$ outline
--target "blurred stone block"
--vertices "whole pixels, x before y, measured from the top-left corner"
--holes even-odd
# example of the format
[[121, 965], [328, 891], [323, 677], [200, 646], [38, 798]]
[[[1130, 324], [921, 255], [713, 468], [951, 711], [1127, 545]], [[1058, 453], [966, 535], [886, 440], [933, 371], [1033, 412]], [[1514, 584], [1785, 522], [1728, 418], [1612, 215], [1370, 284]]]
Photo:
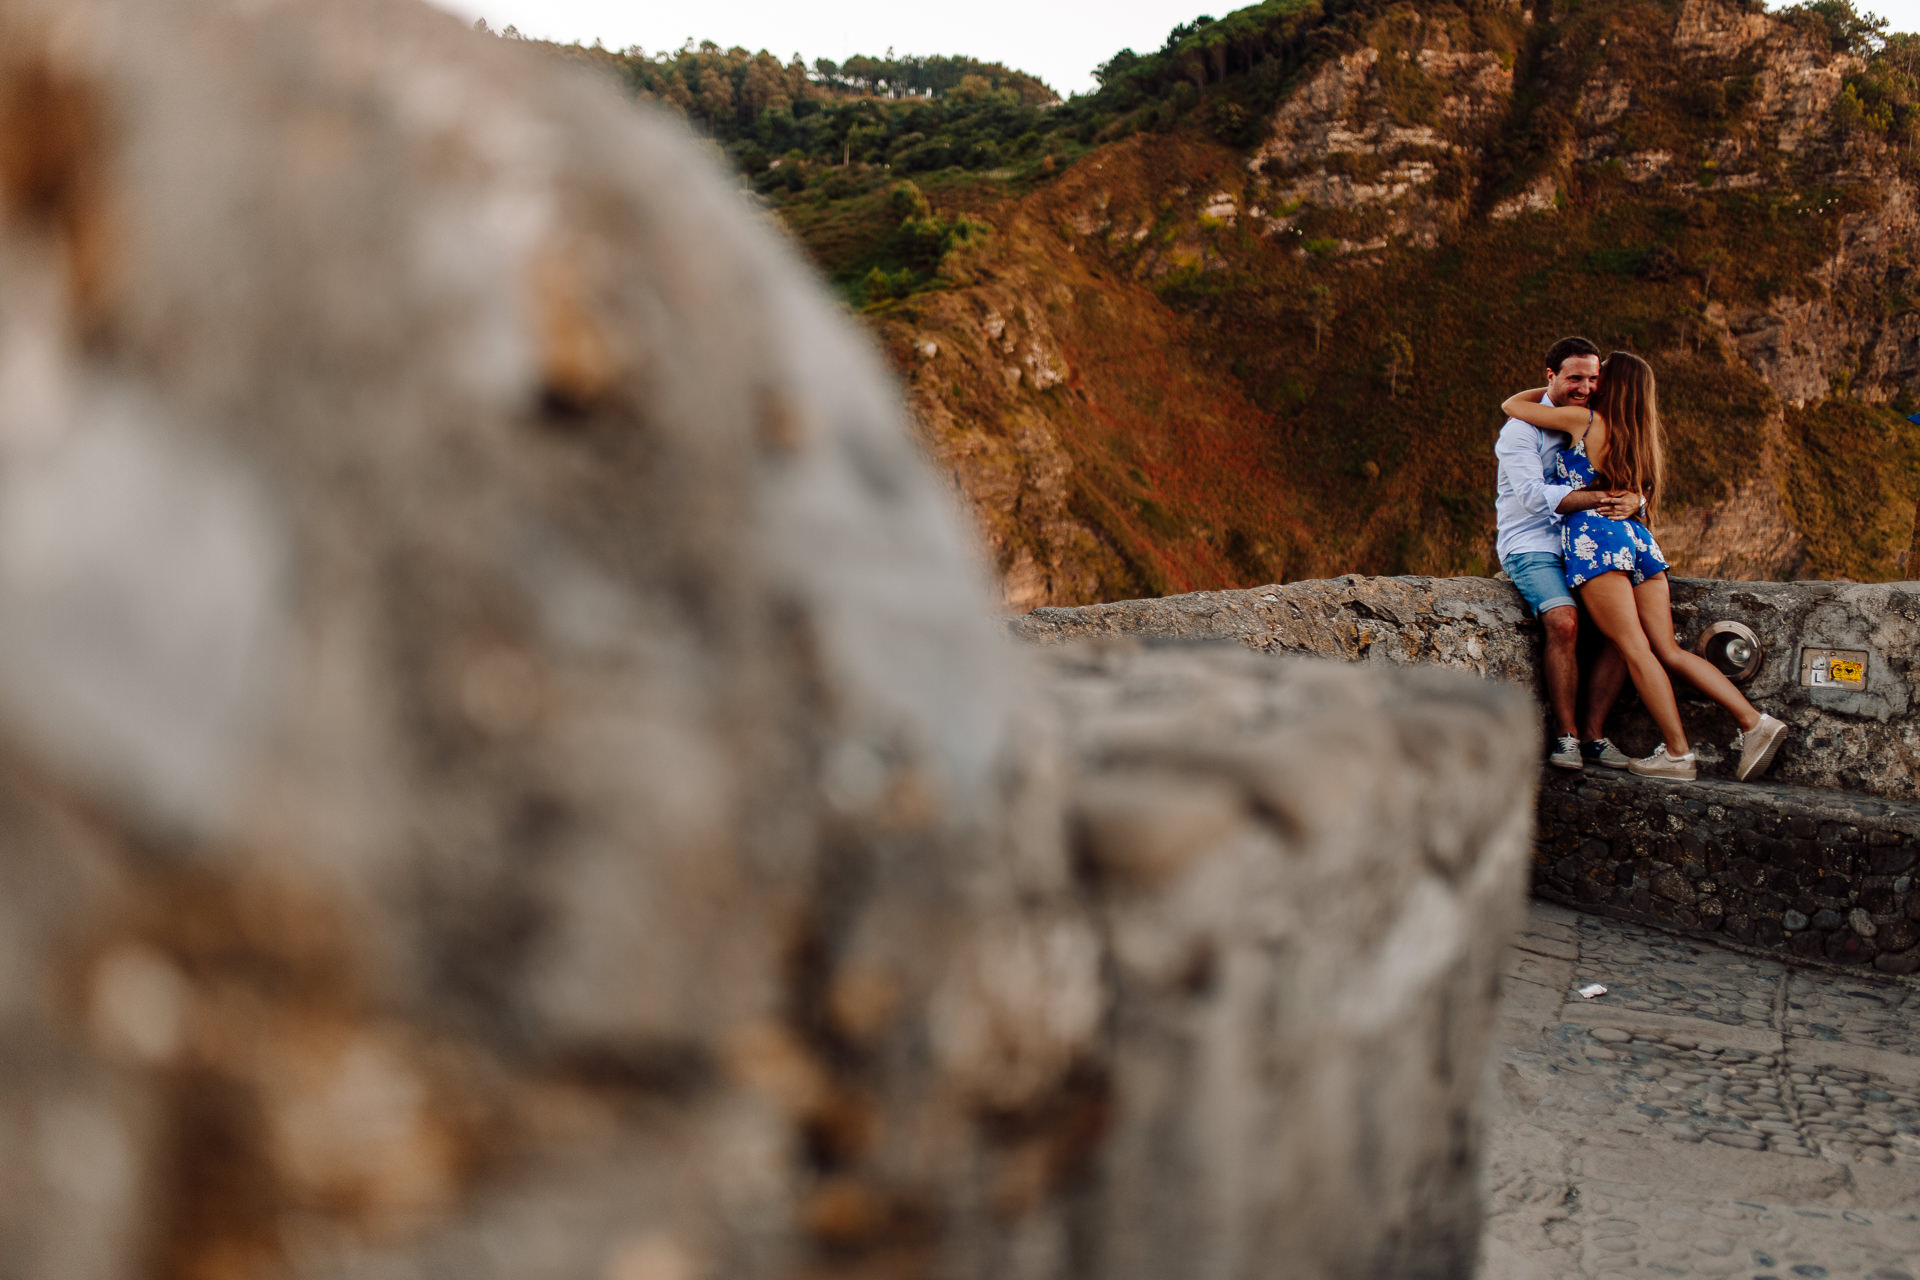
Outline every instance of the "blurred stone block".
[[855, 328], [684, 132], [582, 74], [399, 0], [0, 0], [0, 1273], [25, 1280], [449, 1275], [684, 1280], [786, 1276], [1243, 1276], [1465, 1276], [1475, 1234], [1473, 1097], [1499, 949], [1516, 905], [1532, 752], [1521, 700], [1486, 686], [1202, 654], [1085, 654], [1041, 673], [1001, 635], [966, 527], [904, 428], [895, 391]]
[[1076, 825], [1111, 951], [1111, 1135], [1094, 1157], [1095, 1186], [1074, 1236], [1087, 1251], [1080, 1274], [1121, 1277], [1274, 1275], [1345, 1277], [1469, 1276], [1477, 1253], [1480, 1210], [1469, 1178], [1478, 1154], [1478, 1094], [1499, 966], [1517, 916], [1536, 765], [1525, 699], [1499, 686], [1437, 671], [1374, 672], [1312, 660], [1268, 658], [1226, 646], [1154, 648], [1119, 643], [1045, 651], [1079, 773]]

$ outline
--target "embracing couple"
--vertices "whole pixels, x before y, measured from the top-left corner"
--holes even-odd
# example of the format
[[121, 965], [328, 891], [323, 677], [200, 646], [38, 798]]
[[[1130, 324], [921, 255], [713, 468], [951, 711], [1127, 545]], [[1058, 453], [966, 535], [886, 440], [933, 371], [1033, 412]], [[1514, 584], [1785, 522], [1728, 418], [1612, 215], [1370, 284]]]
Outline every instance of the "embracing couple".
[[[1757, 710], [1714, 665], [1682, 648], [1675, 637], [1664, 558], [1648, 527], [1660, 495], [1664, 456], [1654, 376], [1645, 360], [1617, 351], [1602, 361], [1597, 346], [1582, 337], [1557, 341], [1546, 354], [1547, 385], [1516, 394], [1501, 406], [1507, 417], [1496, 445], [1498, 558], [1545, 630], [1545, 683], [1558, 735], [1548, 763], [1577, 770], [1587, 761], [1651, 777], [1691, 781], [1698, 771], [1668, 673], [1681, 676], [1729, 712], [1741, 729], [1733, 744], [1740, 780], [1756, 778], [1767, 769], [1785, 737], [1786, 724]], [[1648, 758], [1631, 760], [1603, 735], [1604, 721], [1628, 676], [1663, 736], [1664, 743]], [[1608, 642], [1591, 668], [1576, 725], [1578, 610], [1575, 595]]]

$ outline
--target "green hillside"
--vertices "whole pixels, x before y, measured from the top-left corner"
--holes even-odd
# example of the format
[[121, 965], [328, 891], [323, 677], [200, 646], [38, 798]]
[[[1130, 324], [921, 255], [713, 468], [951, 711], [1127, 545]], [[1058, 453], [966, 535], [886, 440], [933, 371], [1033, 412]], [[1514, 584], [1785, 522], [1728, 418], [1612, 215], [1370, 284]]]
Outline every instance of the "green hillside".
[[[963, 57], [801, 66], [708, 46], [656, 57], [572, 49], [712, 134], [894, 353], [933, 451], [974, 501], [1003, 570], [1039, 581], [1019, 599], [1063, 601], [1350, 572], [1483, 572], [1490, 569], [1492, 406], [1537, 375], [1538, 351], [1567, 330], [1647, 355], [1661, 375], [1673, 460], [1668, 509], [1683, 571], [1910, 577], [1920, 434], [1906, 422], [1920, 388], [1915, 161], [1920, 145], [1920, 38], [1888, 33], [1844, 0], [1817, 0], [1771, 15], [1739, 0], [1540, 0], [1533, 17], [1502, 3], [1271, 0], [1176, 28], [1158, 51], [1120, 51], [1098, 71], [1099, 90], [1058, 104], [1033, 77]], [[999, 316], [1041, 355], [1012, 358], [972, 330]], [[1062, 461], [1031, 476], [1036, 449]]]

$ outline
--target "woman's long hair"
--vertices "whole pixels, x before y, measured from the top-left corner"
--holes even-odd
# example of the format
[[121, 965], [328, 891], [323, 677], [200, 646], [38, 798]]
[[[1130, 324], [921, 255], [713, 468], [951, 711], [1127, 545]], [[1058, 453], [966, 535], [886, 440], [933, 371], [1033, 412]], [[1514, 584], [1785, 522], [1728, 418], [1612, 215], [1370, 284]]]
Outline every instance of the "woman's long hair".
[[1656, 511], [1664, 474], [1664, 447], [1654, 375], [1648, 363], [1627, 351], [1614, 351], [1603, 364], [1598, 388], [1591, 398], [1591, 409], [1605, 420], [1608, 428], [1605, 472], [1608, 485], [1641, 493], [1647, 502], [1649, 517]]

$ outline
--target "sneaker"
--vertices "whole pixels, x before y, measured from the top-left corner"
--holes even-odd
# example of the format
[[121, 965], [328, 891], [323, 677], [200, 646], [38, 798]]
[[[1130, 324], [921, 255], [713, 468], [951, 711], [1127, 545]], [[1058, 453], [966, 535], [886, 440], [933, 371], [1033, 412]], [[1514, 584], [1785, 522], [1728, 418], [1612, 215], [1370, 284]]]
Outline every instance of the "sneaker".
[[1738, 733], [1732, 743], [1732, 749], [1740, 754], [1736, 777], [1742, 781], [1754, 779], [1766, 771], [1784, 740], [1788, 725], [1771, 716], [1764, 714], [1753, 730]]
[[1627, 769], [1630, 764], [1630, 758], [1607, 738], [1594, 739], [1581, 742], [1581, 750], [1584, 760], [1607, 768], [1619, 770]]
[[1694, 780], [1698, 774], [1695, 754], [1690, 752], [1680, 757], [1670, 756], [1663, 743], [1652, 755], [1643, 759], [1630, 760], [1627, 768], [1636, 776], [1685, 781]]
[[1581, 747], [1578, 737], [1571, 735], [1557, 737], [1555, 749], [1548, 755], [1548, 763], [1553, 767], [1572, 770], [1580, 770], [1583, 766]]

